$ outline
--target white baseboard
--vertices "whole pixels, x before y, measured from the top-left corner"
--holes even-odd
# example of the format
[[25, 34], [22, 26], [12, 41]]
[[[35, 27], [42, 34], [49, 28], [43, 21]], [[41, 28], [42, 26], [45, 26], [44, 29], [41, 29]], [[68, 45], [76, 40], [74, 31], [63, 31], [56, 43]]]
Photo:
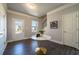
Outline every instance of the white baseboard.
[[22, 40], [28, 39], [28, 36], [27, 38], [16, 40], [7, 40], [8, 43], [11, 42]]
[[[48, 40], [59, 44], [66, 45], [62, 42], [61, 42], [53, 40]], [[74, 48], [79, 49], [78, 47], [74, 47]], [[67, 46], [68, 46], [68, 45], [67, 44]]]
[[[51, 40], [48, 40], [59, 44], [65, 45], [63, 44], [65, 43], [58, 41], [49, 39]], [[18, 40], [8, 40], [7, 43], [9, 42], [20, 41]], [[19, 40], [24, 40], [29, 38], [30, 37], [23, 39], [21, 39]], [[8, 44], [6, 44], [5, 48], [2, 50], [6, 50], [5, 49], [7, 45]], [[79, 49], [78, 47], [77, 49]], [[3, 53], [2, 52], [2, 54], [3, 54]]]
[[63, 44], [63, 42], [61, 42], [54, 40], [48, 40], [59, 44]]

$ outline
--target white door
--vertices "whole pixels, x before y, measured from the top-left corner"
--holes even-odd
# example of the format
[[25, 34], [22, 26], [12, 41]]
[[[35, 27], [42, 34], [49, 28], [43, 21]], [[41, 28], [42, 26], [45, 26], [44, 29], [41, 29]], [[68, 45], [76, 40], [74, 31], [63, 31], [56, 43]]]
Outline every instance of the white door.
[[77, 23], [77, 35], [78, 43], [77, 41], [78, 45], [78, 50], [79, 48], [79, 11], [76, 13], [78, 14], [77, 18], [78, 16]]
[[78, 48], [79, 41], [78, 40], [78, 19], [79, 19], [78, 15], [78, 11], [77, 11], [73, 13], [73, 43], [75, 48]]
[[[78, 46], [78, 42], [77, 44], [78, 41], [76, 37], [77, 33], [75, 29], [77, 28], [76, 22], [77, 23], [76, 21], [77, 19], [76, 15], [78, 14], [75, 12], [71, 13], [70, 13], [63, 15], [63, 21], [62, 19], [63, 27], [63, 43], [66, 45], [71, 46], [77, 48]], [[74, 36], [74, 34], [75, 34], [75, 35]]]
[[5, 46], [6, 40], [6, 20], [4, 15], [0, 15], [0, 54], [2, 54]]

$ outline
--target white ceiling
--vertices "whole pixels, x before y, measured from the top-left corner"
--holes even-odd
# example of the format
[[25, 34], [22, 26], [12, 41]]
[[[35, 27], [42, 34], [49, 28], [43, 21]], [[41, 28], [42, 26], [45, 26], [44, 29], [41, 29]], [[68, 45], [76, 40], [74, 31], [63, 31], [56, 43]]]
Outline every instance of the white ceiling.
[[48, 12], [57, 8], [65, 4], [59, 3], [8, 3], [7, 6], [8, 4], [8, 9], [9, 9], [20, 12], [31, 15], [39, 17], [43, 16]]

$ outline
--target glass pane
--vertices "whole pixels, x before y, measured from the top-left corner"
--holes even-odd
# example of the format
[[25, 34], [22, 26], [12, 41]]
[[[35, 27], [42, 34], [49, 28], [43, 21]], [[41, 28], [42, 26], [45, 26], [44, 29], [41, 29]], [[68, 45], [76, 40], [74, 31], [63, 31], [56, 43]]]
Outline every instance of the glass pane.
[[4, 21], [2, 16], [0, 16], [0, 33], [3, 33], [4, 31]]
[[38, 23], [37, 21], [33, 20], [32, 23], [32, 32], [36, 32], [37, 31]]
[[23, 25], [21, 21], [16, 21], [16, 33], [21, 33], [23, 29], [22, 26], [23, 28], [22, 24]]
[[37, 26], [38, 24], [38, 22], [33, 20], [32, 22], [32, 26]]

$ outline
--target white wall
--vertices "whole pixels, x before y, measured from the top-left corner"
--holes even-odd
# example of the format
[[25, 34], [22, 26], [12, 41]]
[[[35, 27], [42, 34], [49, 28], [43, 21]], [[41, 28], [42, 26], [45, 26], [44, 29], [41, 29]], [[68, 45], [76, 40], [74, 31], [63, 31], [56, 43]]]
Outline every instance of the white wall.
[[[74, 4], [72, 5], [73, 4], [69, 4], [71, 5], [63, 6], [53, 11], [48, 12], [47, 15], [47, 26], [45, 34], [46, 32], [46, 34], [51, 36], [53, 38], [50, 40], [58, 43], [63, 44], [63, 34], [62, 27], [63, 29], [62, 24], [63, 26], [62, 21], [63, 20], [62, 16], [66, 14], [79, 11], [79, 4]], [[56, 20], [58, 21], [58, 29], [50, 29], [50, 22]], [[74, 36], [75, 38], [77, 37], [75, 36]]]
[[[14, 11], [10, 11], [9, 13], [8, 11], [8, 26], [7, 24], [8, 28], [8, 41], [14, 41], [27, 38], [29, 38], [33, 35], [35, 34], [33, 33], [32, 32], [32, 20], [37, 20], [38, 22], [38, 18], [36, 17], [31, 16], [20, 13]], [[18, 39], [16, 37], [15, 33], [13, 29], [14, 29], [13, 26], [14, 28], [14, 24], [11, 23], [13, 23], [12, 19], [15, 18], [20, 19], [24, 21], [24, 28], [23, 33], [24, 31], [24, 38], [22, 34], [19, 35]]]
[[4, 23], [3, 26], [5, 30], [2, 36], [0, 36], [0, 55], [3, 54], [5, 47], [6, 49], [7, 41], [6, 43], [7, 35], [7, 31], [6, 20], [7, 22], [6, 18], [7, 14], [6, 13], [7, 8], [6, 4], [0, 4], [0, 16], [2, 16], [2, 19], [0, 19], [1, 20], [5, 21], [2, 23]]
[[[62, 22], [61, 18], [62, 20], [62, 16], [60, 14], [56, 14], [52, 15], [53, 14], [47, 16], [47, 25], [46, 34], [51, 36], [53, 38], [50, 40], [60, 43], [62, 43], [62, 27], [61, 29], [62, 25], [61, 20]], [[58, 28], [56, 29], [50, 29], [50, 22], [54, 21], [57, 20], [58, 22]]]

